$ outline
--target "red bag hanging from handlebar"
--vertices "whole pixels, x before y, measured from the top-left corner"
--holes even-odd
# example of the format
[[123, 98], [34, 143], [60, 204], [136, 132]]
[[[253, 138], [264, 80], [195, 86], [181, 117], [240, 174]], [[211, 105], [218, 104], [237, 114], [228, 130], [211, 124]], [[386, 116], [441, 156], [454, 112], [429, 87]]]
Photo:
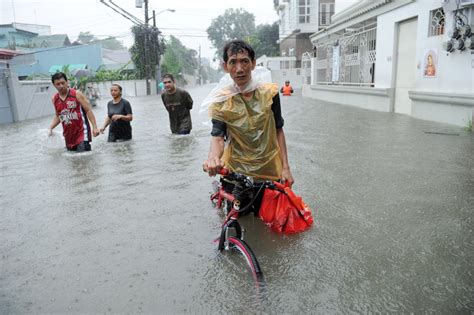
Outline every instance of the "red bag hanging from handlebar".
[[309, 228], [313, 224], [313, 219], [311, 211], [307, 205], [303, 202], [302, 198], [296, 195], [287, 185], [283, 185], [279, 183], [275, 183], [276, 189], [265, 188], [264, 194], [259, 212], [260, 218], [274, 231], [279, 233], [290, 234], [302, 232]]

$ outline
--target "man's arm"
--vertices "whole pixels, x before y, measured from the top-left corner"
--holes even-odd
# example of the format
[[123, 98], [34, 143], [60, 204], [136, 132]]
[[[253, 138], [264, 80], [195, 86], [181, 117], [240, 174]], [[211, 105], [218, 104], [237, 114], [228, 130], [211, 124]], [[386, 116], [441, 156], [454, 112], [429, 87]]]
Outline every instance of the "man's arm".
[[193, 100], [189, 93], [187, 92], [186, 93], [187, 108], [190, 110], [191, 110], [193, 106]]
[[92, 111], [89, 103], [86, 97], [79, 91], [76, 91], [76, 96], [80, 103], [87, 117], [91, 123], [93, 127], [92, 133], [95, 138], [99, 133], [99, 128], [98, 130], [97, 125], [95, 117]]
[[294, 182], [290, 169], [288, 160], [286, 142], [285, 135], [283, 129], [284, 128], [281, 128], [277, 129], [277, 138], [280, 149], [280, 155], [282, 163], [282, 181], [284, 182], [288, 182], [290, 187], [291, 187]]
[[208, 158], [203, 164], [203, 170], [208, 172], [209, 176], [215, 176], [217, 173], [224, 165], [221, 159], [224, 151], [224, 137], [218, 136], [211, 136], [211, 142], [209, 151]]
[[48, 135], [50, 136], [52, 135], [52, 131], [60, 122], [60, 121], [59, 117], [55, 115], [52, 121], [48, 130]]

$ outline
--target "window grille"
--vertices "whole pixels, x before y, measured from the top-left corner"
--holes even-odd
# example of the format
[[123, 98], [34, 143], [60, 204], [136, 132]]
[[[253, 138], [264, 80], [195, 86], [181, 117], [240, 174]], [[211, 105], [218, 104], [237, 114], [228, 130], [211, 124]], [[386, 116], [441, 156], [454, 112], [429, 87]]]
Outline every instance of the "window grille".
[[445, 26], [445, 14], [442, 8], [441, 8], [434, 10], [430, 11], [430, 19], [429, 32], [429, 36], [436, 36], [444, 34]]

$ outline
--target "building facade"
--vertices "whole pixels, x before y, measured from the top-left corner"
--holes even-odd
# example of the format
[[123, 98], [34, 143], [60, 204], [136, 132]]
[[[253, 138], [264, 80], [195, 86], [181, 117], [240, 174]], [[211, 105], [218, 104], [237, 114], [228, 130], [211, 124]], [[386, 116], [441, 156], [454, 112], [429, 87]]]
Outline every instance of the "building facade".
[[334, 13], [334, 0], [275, 0], [274, 3], [279, 16], [279, 40], [281, 57], [296, 57], [297, 63], [297, 67], [301, 66], [302, 54], [313, 51], [313, 46], [309, 38], [311, 34], [330, 24], [331, 17]]
[[421, 0], [362, 0], [333, 16], [331, 25], [325, 30], [311, 35], [311, 40], [316, 49], [316, 56], [311, 63], [311, 84], [303, 87], [304, 95], [332, 102], [383, 111], [410, 115], [417, 118], [463, 126], [468, 126], [472, 121], [474, 102], [474, 47], [471, 29], [474, 19], [474, 1], [466, 0], [425, 1]]

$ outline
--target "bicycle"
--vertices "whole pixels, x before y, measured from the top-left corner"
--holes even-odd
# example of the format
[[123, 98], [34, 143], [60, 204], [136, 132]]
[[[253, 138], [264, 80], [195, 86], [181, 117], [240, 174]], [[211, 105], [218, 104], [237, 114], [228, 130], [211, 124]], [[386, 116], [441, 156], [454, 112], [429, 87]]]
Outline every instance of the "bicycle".
[[[261, 189], [267, 188], [278, 189], [283, 187], [280, 183], [271, 181], [265, 181], [258, 184], [260, 186], [258, 192], [254, 194], [254, 190], [255, 184], [252, 178], [242, 174], [230, 172], [228, 169], [223, 168], [218, 172], [221, 175], [220, 182], [214, 181], [214, 193], [212, 193], [210, 199], [216, 208], [223, 209], [225, 216], [220, 236], [216, 240], [220, 252], [229, 251], [234, 251], [243, 255], [252, 273], [254, 280], [258, 283], [263, 281], [263, 273], [255, 254], [250, 247], [244, 240], [244, 230], [238, 221], [239, 216], [249, 210], [259, 193]], [[230, 229], [234, 229], [234, 235], [230, 235]]]

